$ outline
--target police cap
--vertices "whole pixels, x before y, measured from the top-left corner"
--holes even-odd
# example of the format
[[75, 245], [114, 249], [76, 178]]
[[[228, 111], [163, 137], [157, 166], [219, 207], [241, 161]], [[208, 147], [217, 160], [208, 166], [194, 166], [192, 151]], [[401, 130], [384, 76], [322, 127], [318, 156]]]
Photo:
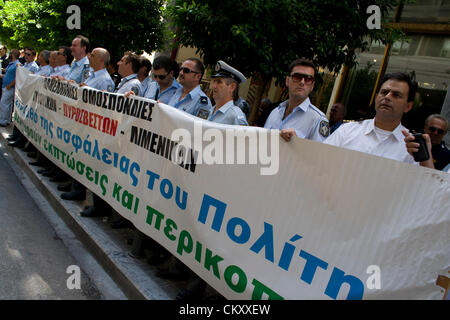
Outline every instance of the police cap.
[[220, 77], [231, 78], [238, 82], [239, 83], [243, 83], [246, 81], [246, 77], [240, 72], [226, 63], [221, 60], [219, 60], [216, 64], [215, 68], [216, 74], [215, 74], [210, 77], [215, 78]]

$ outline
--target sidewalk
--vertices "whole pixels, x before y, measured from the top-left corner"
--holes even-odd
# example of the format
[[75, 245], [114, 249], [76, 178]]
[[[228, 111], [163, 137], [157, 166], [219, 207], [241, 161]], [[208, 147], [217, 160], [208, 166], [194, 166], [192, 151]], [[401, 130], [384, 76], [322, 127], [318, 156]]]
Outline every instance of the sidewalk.
[[28, 157], [26, 151], [8, 146], [6, 138], [12, 131], [12, 125], [5, 128], [0, 126], [0, 147], [6, 155], [12, 158], [17, 165], [29, 179], [37, 191], [42, 194], [57, 214], [72, 231], [90, 253], [104, 269], [129, 299], [168, 300], [173, 300], [179, 291], [183, 289], [186, 283], [185, 281], [173, 281], [161, 279], [155, 276], [157, 268], [146, 263], [145, 259], [134, 259], [128, 255], [132, 247], [126, 243], [133, 238], [134, 231], [130, 229], [112, 229], [105, 217], [81, 217], [79, 213], [87, 205], [91, 203], [91, 195], [89, 190], [86, 201], [67, 201], [60, 198], [61, 192], [57, 190], [57, 183], [50, 182], [48, 178], [36, 173], [41, 167], [32, 166], [28, 163], [35, 160]]

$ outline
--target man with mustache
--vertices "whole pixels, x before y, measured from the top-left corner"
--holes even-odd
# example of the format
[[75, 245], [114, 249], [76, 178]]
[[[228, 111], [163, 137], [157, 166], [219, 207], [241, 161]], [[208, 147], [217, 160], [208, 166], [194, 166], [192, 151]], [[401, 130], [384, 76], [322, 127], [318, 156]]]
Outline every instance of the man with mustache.
[[[346, 148], [412, 164], [417, 164], [413, 158], [412, 153], [418, 151], [419, 144], [414, 141], [414, 137], [401, 123], [402, 115], [411, 110], [413, 105], [417, 84], [410, 79], [409, 75], [402, 73], [392, 73], [385, 75], [381, 83], [381, 87], [375, 99], [375, 106], [376, 114], [374, 119], [368, 119], [361, 122], [354, 122], [341, 125], [324, 143]], [[429, 159], [420, 163], [421, 166], [425, 166], [434, 169], [432, 157]], [[429, 135], [425, 134], [423, 135], [431, 156], [431, 143]]]
[[167, 104], [169, 105], [193, 115], [204, 119], [208, 118], [212, 110], [212, 106], [210, 100], [206, 94], [201, 90], [200, 85], [201, 80], [205, 71], [203, 63], [198, 58], [189, 58], [181, 65], [178, 81], [182, 86], [182, 88], [177, 89]]

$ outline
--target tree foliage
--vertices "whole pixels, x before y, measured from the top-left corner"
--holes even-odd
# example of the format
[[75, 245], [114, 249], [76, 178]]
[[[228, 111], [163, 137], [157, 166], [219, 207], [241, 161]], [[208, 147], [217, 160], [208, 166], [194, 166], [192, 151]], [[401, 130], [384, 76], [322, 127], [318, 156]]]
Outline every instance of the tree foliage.
[[[161, 19], [163, 8], [163, 0], [112, 0], [106, 1], [72, 0], [0, 0], [0, 16], [1, 20], [0, 41], [10, 46], [21, 47], [28, 45], [32, 46], [39, 50], [44, 49], [55, 49], [61, 45], [70, 45], [74, 35], [81, 34], [88, 37], [93, 47], [103, 47], [109, 50], [114, 57], [121, 57], [124, 51], [135, 51], [139, 52], [143, 50], [150, 52], [162, 46], [164, 38], [164, 25]], [[81, 29], [69, 30], [66, 23], [71, 14], [66, 12], [69, 5], [78, 5], [81, 10]]]
[[338, 71], [343, 63], [354, 65], [356, 50], [364, 51], [368, 46], [370, 40], [379, 40], [386, 43], [393, 34], [391, 29], [384, 24], [381, 30], [368, 30], [367, 20], [371, 15], [365, 12], [370, 5], [378, 5], [383, 17], [387, 17], [387, 12], [396, 6], [398, 0], [269, 0], [228, 0], [224, 1], [206, 0], [176, 0], [174, 4], [167, 8], [173, 22], [178, 29], [177, 35], [179, 43], [188, 46], [196, 47], [207, 65], [212, 65], [219, 59], [226, 61], [248, 75], [258, 73], [267, 78], [274, 76], [281, 81], [287, 72], [287, 67], [296, 57], [306, 57], [315, 61], [319, 66], [326, 67], [332, 71]]

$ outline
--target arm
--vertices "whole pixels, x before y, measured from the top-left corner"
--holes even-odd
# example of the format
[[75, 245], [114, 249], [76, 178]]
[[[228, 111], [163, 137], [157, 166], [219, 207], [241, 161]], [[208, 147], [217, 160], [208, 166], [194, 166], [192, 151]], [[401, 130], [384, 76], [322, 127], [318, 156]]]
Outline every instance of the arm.
[[11, 83], [6, 86], [6, 89], [9, 90], [15, 85], [15, 81], [14, 79]]

